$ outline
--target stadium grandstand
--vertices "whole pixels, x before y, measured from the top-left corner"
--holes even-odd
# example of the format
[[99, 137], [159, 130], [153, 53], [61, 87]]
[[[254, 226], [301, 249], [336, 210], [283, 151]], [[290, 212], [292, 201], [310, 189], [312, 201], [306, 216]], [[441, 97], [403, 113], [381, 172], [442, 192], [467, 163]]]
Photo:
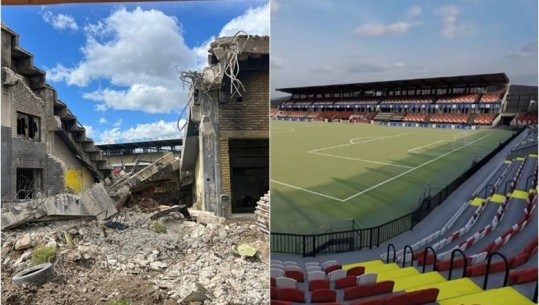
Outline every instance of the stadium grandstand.
[[291, 94], [289, 98], [281, 101], [271, 112], [271, 118], [278, 120], [343, 122], [359, 123], [375, 123], [388, 125], [425, 127], [476, 128], [480, 126], [515, 125], [529, 125], [537, 122], [537, 87], [529, 86], [511, 85], [506, 73], [495, 73], [493, 74], [469, 75], [389, 81], [276, 89], [279, 91]]
[[102, 143], [96, 144], [96, 147], [103, 151], [103, 157], [108, 160], [109, 163], [113, 169], [113, 175], [118, 175], [122, 170], [128, 172], [133, 170], [136, 171], [154, 162], [166, 154], [170, 152], [174, 153], [175, 157], [179, 159], [183, 142], [181, 138], [169, 138], [163, 139], [147, 139], [138, 141], [118, 143]]
[[281, 89], [292, 96], [274, 104], [270, 114], [272, 118], [272, 208], [271, 233], [271, 305], [309, 304], [377, 305], [461, 305], [465, 304], [512, 305], [537, 304], [537, 245], [538, 241], [537, 184], [537, 87], [512, 85], [505, 73]]

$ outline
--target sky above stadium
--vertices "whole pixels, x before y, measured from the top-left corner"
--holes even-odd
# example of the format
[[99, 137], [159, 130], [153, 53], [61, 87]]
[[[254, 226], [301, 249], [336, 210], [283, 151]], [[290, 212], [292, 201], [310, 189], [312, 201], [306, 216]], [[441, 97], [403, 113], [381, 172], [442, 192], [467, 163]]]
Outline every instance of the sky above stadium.
[[270, 12], [268, 0], [230, 0], [223, 1], [68, 4], [41, 6], [2, 6], [2, 21], [20, 35], [20, 46], [34, 55], [34, 65], [47, 73], [47, 82], [57, 89], [59, 99], [66, 103], [94, 141], [107, 143], [181, 136], [176, 126], [179, 115], [185, 106], [188, 88], [183, 86], [176, 71], [199, 70], [206, 65], [209, 43], [217, 37], [234, 35], [240, 30], [253, 35], [269, 35], [269, 22]]
[[455, 1], [421, 0], [394, 1], [388, 0], [347, 0], [340, 1], [322, 0], [318, 1], [300, 0], [295, 1], [271, 0], [271, 97], [284, 96], [274, 88], [419, 78], [505, 72], [513, 84], [537, 85], [538, 0], [459, 0]]

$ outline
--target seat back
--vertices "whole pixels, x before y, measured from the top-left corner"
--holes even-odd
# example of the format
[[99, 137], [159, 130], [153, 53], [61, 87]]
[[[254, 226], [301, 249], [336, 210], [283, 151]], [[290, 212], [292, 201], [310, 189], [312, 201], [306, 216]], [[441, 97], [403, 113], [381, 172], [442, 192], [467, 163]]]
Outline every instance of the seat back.
[[376, 282], [377, 278], [377, 273], [366, 273], [357, 277], [357, 284], [374, 283]]
[[291, 278], [297, 281], [298, 282], [304, 282], [304, 275], [302, 271], [292, 270], [287, 270], [289, 271], [285, 271], [285, 276], [289, 278]]
[[305, 298], [304, 291], [300, 289], [294, 288], [288, 288], [284, 287], [286, 288], [280, 288], [279, 294], [280, 300], [294, 302], [303, 303], [305, 302]]
[[347, 270], [347, 276], [358, 276], [364, 274], [365, 270], [365, 267], [361, 266], [357, 266]]
[[316, 290], [312, 291], [311, 296], [311, 302], [316, 303], [320, 303], [335, 302], [337, 293], [334, 290], [330, 289], [318, 289], [320, 290]]
[[346, 275], [346, 270], [340, 269], [336, 270], [335, 270], [330, 273], [329, 274], [329, 280], [331, 281], [335, 281], [339, 279], [344, 278]]
[[284, 287], [293, 288], [297, 288], [297, 281], [294, 279], [286, 277], [277, 277], [276, 280], [276, 287], [280, 287], [278, 288]]
[[308, 282], [309, 290], [310, 291], [316, 290], [319, 289], [328, 289], [330, 286], [329, 281], [324, 279], [316, 279]]
[[307, 274], [307, 278], [309, 282], [316, 279], [326, 279], [326, 273], [322, 271], [312, 271]]

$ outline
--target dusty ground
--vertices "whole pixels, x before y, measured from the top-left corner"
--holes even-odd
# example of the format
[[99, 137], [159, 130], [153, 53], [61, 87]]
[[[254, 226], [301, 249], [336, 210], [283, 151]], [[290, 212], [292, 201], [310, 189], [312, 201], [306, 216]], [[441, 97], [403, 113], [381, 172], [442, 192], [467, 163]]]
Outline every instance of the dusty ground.
[[[184, 220], [180, 214], [172, 214], [157, 221], [167, 228], [167, 233], [159, 234], [150, 229], [155, 221], [149, 219], [150, 214], [133, 211], [127, 213], [123, 223], [130, 225], [125, 231], [105, 227], [104, 222], [80, 220], [28, 225], [22, 228], [2, 233], [2, 304], [102, 304], [109, 305], [118, 300], [125, 300], [133, 304], [269, 304], [269, 269], [267, 237], [259, 232], [253, 222], [225, 222], [202, 224]], [[55, 267], [56, 276], [53, 281], [38, 288], [31, 286], [16, 286], [11, 283], [11, 276], [30, 266], [29, 252], [38, 245], [55, 246], [58, 252]], [[242, 243], [249, 244], [260, 250], [254, 258], [244, 258], [232, 253], [233, 246]], [[30, 234], [33, 246], [25, 250], [14, 250], [14, 244], [25, 234]], [[67, 246], [63, 232], [70, 233], [74, 243], [73, 247]]]

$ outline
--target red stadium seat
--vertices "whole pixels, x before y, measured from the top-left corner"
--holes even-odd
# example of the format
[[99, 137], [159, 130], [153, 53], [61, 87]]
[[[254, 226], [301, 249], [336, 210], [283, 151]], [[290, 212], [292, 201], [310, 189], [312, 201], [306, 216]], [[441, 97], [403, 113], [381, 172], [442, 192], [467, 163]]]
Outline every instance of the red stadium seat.
[[384, 305], [409, 305], [410, 299], [410, 294], [408, 293], [402, 293], [404, 294], [391, 295], [385, 298]]
[[365, 267], [361, 266], [357, 266], [347, 270], [347, 276], [358, 276], [364, 274], [365, 270]]
[[276, 287], [276, 278], [272, 277], [270, 279], [270, 283], [271, 287]]
[[356, 286], [357, 278], [357, 276], [352, 275], [342, 278], [335, 281], [335, 289], [341, 289]]
[[[515, 284], [521, 284], [530, 282], [537, 281], [538, 277], [538, 268], [536, 267], [534, 268], [526, 269], [520, 274], [512, 281]], [[510, 278], [511, 280], [511, 276], [510, 274]]]
[[279, 288], [275, 287], [271, 287], [271, 293], [270, 291], [271, 295], [270, 296], [271, 300], [280, 300], [280, 292]]
[[419, 305], [429, 303], [436, 302], [439, 293], [439, 289], [437, 288], [428, 288], [430, 289], [425, 289], [416, 291], [409, 293], [410, 297], [409, 304]]
[[358, 301], [350, 303], [350, 305], [384, 305], [384, 299], [374, 299], [370, 300]]
[[310, 281], [309, 282], [309, 291], [311, 291], [319, 289], [328, 289], [330, 285], [328, 280], [318, 279]]
[[325, 271], [327, 275], [328, 274], [333, 271], [337, 270], [342, 269], [342, 265], [338, 264], [334, 264], [336, 265], [331, 265], [325, 268], [324, 271]]
[[290, 278], [294, 279], [299, 282], [304, 282], [304, 276], [303, 272], [296, 270], [287, 270], [289, 271], [285, 271], [285, 276]]
[[300, 303], [304, 303], [305, 302], [305, 298], [304, 291], [300, 289], [294, 288], [290, 288], [284, 287], [286, 288], [280, 288], [279, 290], [279, 294], [280, 300]]
[[319, 289], [321, 290], [316, 290], [312, 291], [311, 296], [311, 302], [314, 303], [318, 303], [335, 302], [337, 293], [334, 290], [330, 289]]
[[348, 300], [360, 298], [370, 296], [374, 294], [374, 289], [375, 283], [370, 283], [368, 284], [363, 284], [359, 286], [351, 287], [345, 289], [344, 292], [344, 300]]
[[392, 292], [394, 287], [394, 281], [383, 281], [375, 284], [374, 289], [374, 294], [378, 295], [379, 294], [383, 294]]

